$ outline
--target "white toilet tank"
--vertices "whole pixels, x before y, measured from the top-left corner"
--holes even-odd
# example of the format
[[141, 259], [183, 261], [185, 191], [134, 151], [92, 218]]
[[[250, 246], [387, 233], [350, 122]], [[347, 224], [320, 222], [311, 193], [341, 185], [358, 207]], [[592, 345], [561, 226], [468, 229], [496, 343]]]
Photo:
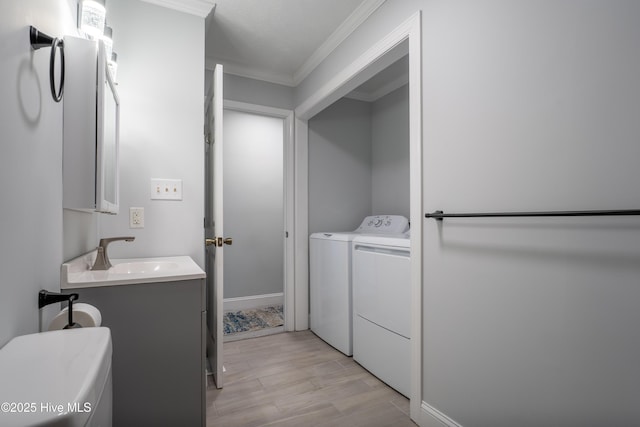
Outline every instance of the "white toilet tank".
[[15, 337], [0, 350], [0, 425], [4, 427], [15, 426], [51, 426], [62, 427], [73, 426], [112, 427], [112, 391], [111, 370], [112, 346], [110, 330], [104, 327], [95, 327], [53, 331]]

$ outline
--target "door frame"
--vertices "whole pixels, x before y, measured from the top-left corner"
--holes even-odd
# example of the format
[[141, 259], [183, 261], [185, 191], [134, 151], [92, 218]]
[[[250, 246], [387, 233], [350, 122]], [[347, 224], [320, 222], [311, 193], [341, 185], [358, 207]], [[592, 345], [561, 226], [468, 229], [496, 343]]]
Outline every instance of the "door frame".
[[[332, 78], [323, 86], [295, 109], [295, 139], [296, 143], [294, 176], [295, 185], [295, 330], [309, 329], [309, 285], [308, 198], [308, 120], [404, 55], [409, 53], [409, 107], [410, 173], [411, 267], [411, 369], [410, 410], [411, 418], [417, 421], [421, 420], [422, 386], [422, 277], [423, 220], [422, 216], [423, 196], [422, 110], [421, 27], [421, 12], [418, 11]], [[396, 48], [406, 41], [408, 46], [404, 53]]]
[[284, 220], [283, 229], [285, 233], [284, 238], [284, 282], [283, 286], [284, 300], [284, 331], [294, 331], [295, 290], [294, 285], [294, 269], [295, 265], [294, 252], [295, 231], [294, 224], [294, 141], [293, 137], [294, 131], [294, 112], [290, 110], [224, 99], [223, 104], [223, 109], [283, 119], [283, 169], [284, 184], [283, 188], [284, 194]]

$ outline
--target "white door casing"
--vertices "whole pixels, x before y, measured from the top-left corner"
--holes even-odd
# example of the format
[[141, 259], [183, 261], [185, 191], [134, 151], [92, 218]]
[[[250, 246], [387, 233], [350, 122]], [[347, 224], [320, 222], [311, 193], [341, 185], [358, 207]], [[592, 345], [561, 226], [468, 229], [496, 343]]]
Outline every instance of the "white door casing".
[[[425, 412], [422, 406], [422, 272], [423, 222], [422, 211], [423, 203], [422, 116], [421, 15], [418, 11], [380, 40], [332, 78], [323, 86], [295, 109], [295, 166], [294, 170], [295, 188], [295, 229], [296, 233], [295, 248], [295, 330], [307, 329], [309, 325], [308, 217], [308, 120], [333, 103], [347, 94], [381, 70], [397, 60], [402, 55], [409, 54], [409, 109], [410, 175], [411, 266], [411, 365], [410, 414], [412, 419], [422, 425], [431, 425], [433, 417]], [[377, 71], [372, 65], [377, 64]]]
[[283, 135], [284, 195], [284, 222], [283, 227], [284, 237], [284, 331], [295, 331], [295, 312], [294, 259], [294, 244], [295, 240], [294, 217], [294, 140], [293, 136], [294, 116], [293, 111], [284, 109], [230, 100], [224, 100], [224, 109], [283, 119]]

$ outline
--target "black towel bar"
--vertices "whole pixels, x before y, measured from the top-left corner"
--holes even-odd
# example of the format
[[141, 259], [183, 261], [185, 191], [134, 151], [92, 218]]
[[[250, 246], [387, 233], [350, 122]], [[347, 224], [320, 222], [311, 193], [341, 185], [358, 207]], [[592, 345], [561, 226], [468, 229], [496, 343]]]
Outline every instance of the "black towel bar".
[[552, 211], [530, 212], [496, 212], [474, 213], [445, 213], [439, 210], [432, 213], [426, 213], [424, 218], [432, 218], [437, 220], [441, 220], [445, 218], [474, 218], [489, 217], [493, 218], [500, 217], [566, 217], [589, 216], [625, 216], [640, 215], [640, 209], [630, 209], [628, 210], [595, 210], [573, 211]]

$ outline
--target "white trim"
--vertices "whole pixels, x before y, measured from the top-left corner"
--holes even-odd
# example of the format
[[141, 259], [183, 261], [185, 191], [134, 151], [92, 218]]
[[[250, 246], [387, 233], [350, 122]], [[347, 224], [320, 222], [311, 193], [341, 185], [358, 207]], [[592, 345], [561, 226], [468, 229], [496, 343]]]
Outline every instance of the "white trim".
[[262, 115], [284, 119], [289, 118], [293, 113], [293, 111], [274, 107], [248, 103], [238, 101], [228, 100], [224, 100], [224, 108], [226, 109]]
[[423, 373], [422, 369], [423, 321], [423, 295], [422, 291], [423, 277], [423, 218], [422, 214], [423, 206], [423, 178], [422, 103], [422, 80], [421, 13], [417, 12], [410, 19], [408, 23], [409, 59], [409, 127], [410, 153], [410, 210], [411, 232], [411, 302], [411, 374], [410, 401], [410, 413], [413, 419], [419, 418], [420, 406], [422, 399], [422, 383]]
[[253, 338], [261, 337], [275, 334], [279, 333], [284, 332], [283, 326], [279, 326], [279, 327], [260, 329], [253, 331], [240, 332], [226, 335], [224, 337], [224, 343]]
[[295, 219], [295, 208], [294, 204], [295, 196], [294, 158], [295, 154], [294, 139], [294, 111], [272, 107], [229, 100], [224, 100], [224, 109], [239, 111], [283, 119], [284, 173], [284, 219], [283, 230], [289, 234], [285, 237], [284, 254], [284, 321], [284, 331], [293, 331], [295, 327], [295, 245], [296, 231], [294, 223]]
[[284, 300], [284, 293], [274, 293], [272, 294], [256, 295], [252, 296], [229, 298], [225, 298], [223, 302], [224, 305], [223, 312], [234, 311], [252, 309], [260, 307], [283, 304]]
[[[411, 280], [412, 303], [411, 310], [411, 368], [410, 407], [411, 419], [418, 420], [421, 416], [422, 388], [422, 250], [423, 244], [422, 225], [423, 221], [422, 214], [423, 197], [422, 178], [423, 172], [422, 146], [421, 31], [421, 14], [419, 10], [407, 20], [340, 72], [305, 101], [295, 110], [296, 162], [295, 168], [296, 190], [296, 200], [295, 221], [297, 237], [296, 242], [296, 292], [295, 296], [296, 316], [296, 330], [308, 327], [308, 174], [308, 120], [316, 114], [401, 57], [409, 53], [409, 93], [410, 185], [411, 255], [412, 259]], [[374, 63], [383, 67], [372, 71]]]
[[294, 172], [295, 162], [294, 116], [293, 111], [287, 110], [288, 114], [285, 119], [284, 142], [285, 148], [284, 159], [285, 171], [284, 169], [285, 186], [284, 190], [285, 214], [285, 232], [289, 234], [285, 238], [285, 289], [284, 314], [285, 318], [284, 331], [295, 331], [295, 325], [295, 240], [297, 236], [295, 226], [295, 176]]
[[408, 45], [406, 49], [402, 43], [408, 38], [412, 19], [409, 19], [364, 53], [352, 63], [339, 72], [316, 92], [299, 105], [295, 110], [296, 116], [307, 120], [326, 108], [334, 102], [343, 97], [379, 72], [404, 56], [408, 53]]
[[309, 278], [308, 199], [308, 121], [295, 117], [295, 166], [294, 170], [295, 196], [294, 224], [296, 237], [294, 242], [295, 254], [295, 331], [305, 330], [309, 328]]
[[408, 73], [399, 77], [379, 88], [373, 93], [353, 91], [345, 96], [347, 98], [358, 100], [366, 102], [374, 102], [383, 97], [409, 83], [409, 79]]
[[141, 1], [152, 4], [186, 13], [205, 18], [207, 17], [214, 6], [214, 0], [141, 0]]
[[297, 86], [352, 33], [374, 12], [386, 1], [384, 0], [365, 0], [357, 7], [335, 31], [324, 41], [293, 75], [294, 86]]
[[438, 410], [427, 403], [423, 401], [421, 407], [421, 414], [420, 425], [423, 427], [463, 427], [461, 425], [443, 413]]

